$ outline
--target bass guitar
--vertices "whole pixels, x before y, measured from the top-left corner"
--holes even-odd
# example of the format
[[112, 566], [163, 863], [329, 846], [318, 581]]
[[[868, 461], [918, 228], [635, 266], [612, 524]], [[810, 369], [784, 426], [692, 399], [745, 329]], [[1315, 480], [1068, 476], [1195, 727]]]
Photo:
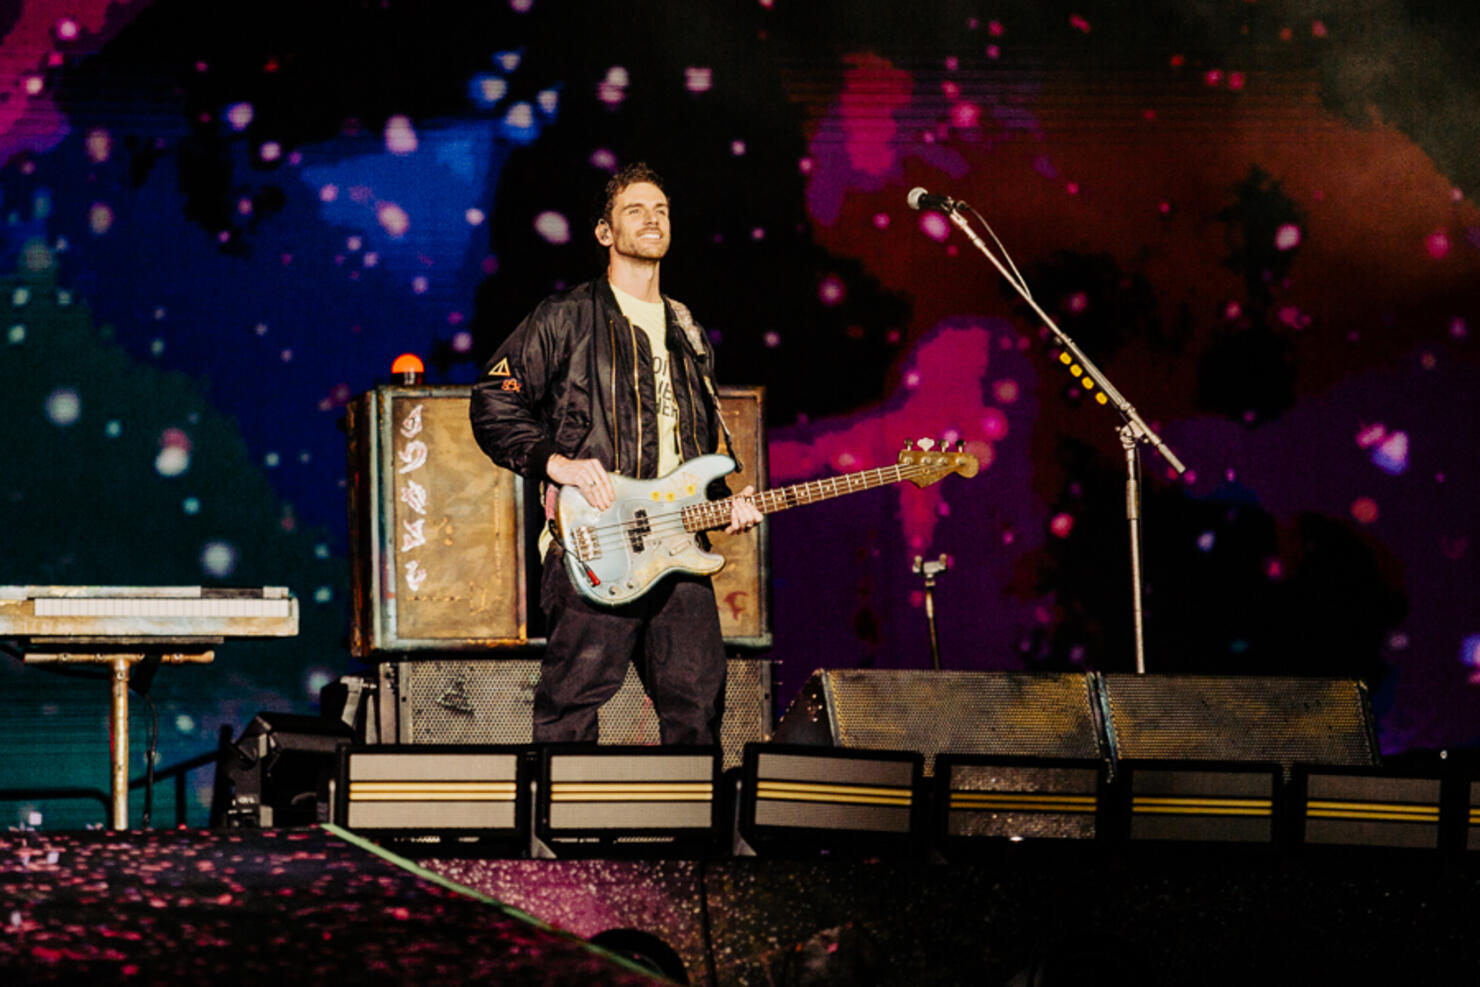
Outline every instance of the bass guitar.
[[[641, 480], [610, 474], [616, 500], [606, 511], [597, 511], [575, 487], [566, 486], [559, 492], [555, 519], [556, 535], [562, 543], [566, 567], [573, 584], [585, 598], [599, 604], [616, 606], [637, 600], [663, 576], [677, 571], [709, 576], [725, 566], [725, 556], [704, 550], [697, 535], [729, 525], [733, 498], [706, 500], [706, 489], [711, 482], [734, 471], [736, 463], [726, 455], [707, 454], [689, 460], [661, 479]], [[894, 466], [861, 471], [759, 492], [749, 498], [764, 514], [908, 480], [923, 488], [954, 472], [970, 478], [978, 472], [978, 461], [958, 444], [954, 450], [925, 439], [903, 451]]]

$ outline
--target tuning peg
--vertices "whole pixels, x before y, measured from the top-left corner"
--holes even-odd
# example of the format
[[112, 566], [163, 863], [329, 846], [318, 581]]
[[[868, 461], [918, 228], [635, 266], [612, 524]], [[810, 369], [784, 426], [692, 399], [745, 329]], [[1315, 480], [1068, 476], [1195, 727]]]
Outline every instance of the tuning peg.
[[955, 451], [959, 453], [964, 452], [965, 444], [964, 439], [958, 439], [955, 445]]
[[928, 438], [920, 438], [917, 442], [918, 448], [924, 451], [931, 451], [935, 445], [935, 440]]

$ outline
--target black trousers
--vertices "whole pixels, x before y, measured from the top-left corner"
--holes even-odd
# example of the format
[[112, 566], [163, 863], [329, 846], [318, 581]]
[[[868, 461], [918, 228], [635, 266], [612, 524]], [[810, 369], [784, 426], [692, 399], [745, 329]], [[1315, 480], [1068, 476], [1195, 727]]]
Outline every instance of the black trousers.
[[541, 585], [542, 603], [549, 632], [533, 709], [534, 742], [597, 742], [599, 707], [620, 690], [630, 661], [636, 660], [639, 675], [658, 715], [662, 744], [719, 744], [726, 668], [726, 659], [711, 580], [684, 575], [665, 576], [637, 601], [616, 608], [591, 604], [574, 589], [564, 567], [562, 546], [551, 545], [544, 562]]

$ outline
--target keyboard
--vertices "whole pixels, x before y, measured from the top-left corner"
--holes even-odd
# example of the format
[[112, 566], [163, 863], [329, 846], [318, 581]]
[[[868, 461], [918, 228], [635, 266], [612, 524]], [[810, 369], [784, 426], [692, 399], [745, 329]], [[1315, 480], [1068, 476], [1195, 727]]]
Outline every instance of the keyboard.
[[298, 634], [298, 602], [284, 586], [243, 589], [188, 587], [52, 586], [0, 586], [0, 638], [20, 638], [39, 644], [93, 643], [208, 642], [241, 637], [278, 637]]

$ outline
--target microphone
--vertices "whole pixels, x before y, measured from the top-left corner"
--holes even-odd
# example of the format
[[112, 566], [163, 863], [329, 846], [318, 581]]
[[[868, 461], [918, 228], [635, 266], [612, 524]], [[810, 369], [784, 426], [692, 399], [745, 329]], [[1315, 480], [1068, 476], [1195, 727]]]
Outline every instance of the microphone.
[[930, 193], [922, 187], [915, 187], [907, 194], [907, 202], [910, 208], [917, 211], [923, 209], [950, 213], [954, 213], [961, 203], [948, 196]]

